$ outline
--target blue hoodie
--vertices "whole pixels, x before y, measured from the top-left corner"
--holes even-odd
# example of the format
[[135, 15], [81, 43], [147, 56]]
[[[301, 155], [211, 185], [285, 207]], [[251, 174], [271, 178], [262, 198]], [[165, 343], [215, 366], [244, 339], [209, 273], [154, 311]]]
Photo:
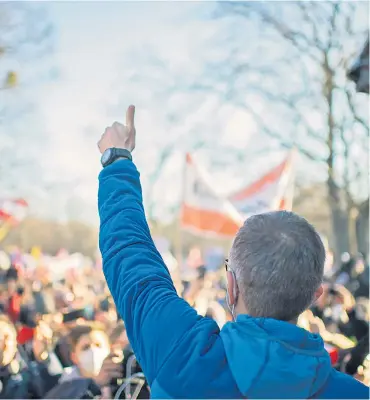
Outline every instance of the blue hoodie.
[[330, 359], [320, 336], [312, 334], [292, 324], [276, 320], [239, 315], [236, 322], [226, 324], [221, 331], [213, 320], [199, 316], [176, 292], [169, 273], [151, 238], [144, 212], [139, 175], [134, 164], [128, 160], [120, 160], [101, 171], [98, 200], [100, 217], [100, 247], [103, 258], [103, 268], [107, 282], [119, 312], [125, 323], [130, 342], [151, 387], [152, 398], [342, 398], [369, 399], [369, 388], [352, 378], [334, 370], [330, 364]]

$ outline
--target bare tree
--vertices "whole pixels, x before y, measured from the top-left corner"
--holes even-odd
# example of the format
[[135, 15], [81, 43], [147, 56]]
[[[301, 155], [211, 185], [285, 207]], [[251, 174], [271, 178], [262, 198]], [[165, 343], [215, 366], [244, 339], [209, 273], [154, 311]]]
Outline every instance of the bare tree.
[[[216, 93], [224, 100], [248, 111], [259, 125], [261, 134], [278, 141], [284, 147], [289, 148], [295, 145], [308, 162], [321, 165], [322, 173], [325, 177], [332, 220], [332, 229], [335, 239], [334, 245], [337, 253], [350, 250], [351, 221], [360, 205], [369, 195], [367, 184], [369, 125], [367, 110], [368, 102], [367, 96], [355, 95], [354, 85], [346, 78], [349, 64], [367, 36], [367, 26], [368, 4], [361, 2], [297, 2], [288, 3], [260, 2], [222, 2], [213, 17], [227, 22], [213, 40], [213, 45], [222, 47], [226, 56], [221, 59], [209, 61], [198, 89]], [[305, 173], [310, 174], [309, 163]]]
[[38, 155], [34, 145], [43, 133], [41, 127], [36, 131], [31, 132], [25, 118], [34, 118], [32, 122], [37, 122], [35, 94], [42, 84], [56, 77], [57, 69], [53, 64], [50, 55], [53, 51], [54, 43], [54, 30], [49, 18], [43, 6], [38, 4], [11, 2], [1, 2], [0, 7], [0, 155], [1, 163], [0, 167], [2, 192], [18, 192], [18, 187], [36, 180], [40, 183], [42, 171], [38, 161]]
[[[173, 155], [181, 153], [185, 159], [185, 152], [202, 152], [202, 160], [207, 160], [212, 167], [212, 172], [227, 169], [231, 175], [241, 173], [247, 161], [258, 155], [266, 154], [268, 150], [272, 152], [278, 149], [275, 142], [268, 147], [264, 144], [251, 147], [238, 147], [220, 142], [223, 128], [218, 117], [223, 106], [217, 96], [213, 96], [204, 89], [192, 73], [185, 74], [181, 71], [170, 69], [169, 64], [154, 48], [146, 47], [124, 57], [131, 60], [132, 69], [127, 70], [127, 61], [125, 64], [126, 70], [120, 69], [119, 80], [115, 85], [115, 89], [124, 83], [121, 92], [109, 108], [109, 112], [113, 114], [121, 113], [127, 103], [125, 96], [126, 92], [137, 93], [137, 99], [130, 97], [130, 101], [140, 104], [141, 113], [145, 113], [146, 107], [159, 118], [155, 122], [164, 130], [155, 142], [140, 143], [141, 149], [136, 158], [151, 151], [150, 147], [156, 152], [145, 175], [142, 171], [143, 187], [148, 218], [155, 224], [158, 209], [164, 209], [164, 203], [153, 195], [156, 189], [160, 187], [163, 195], [167, 189], [182, 191], [179, 186], [174, 189], [172, 185], [164, 180], [165, 169], [169, 167]], [[164, 211], [172, 215], [177, 212], [179, 204], [173, 204]], [[181, 170], [176, 170], [176, 180], [175, 184], [181, 182]]]
[[[53, 51], [54, 41], [54, 29], [43, 7], [21, 3], [4, 2], [0, 4], [0, 55], [4, 68], [1, 68], [0, 85], [1, 90], [5, 90], [15, 88], [19, 84], [26, 85], [30, 82], [25, 81], [31, 76], [22, 77], [22, 68], [24, 63], [36, 61], [40, 63], [44, 57], [49, 55]], [[35, 75], [40, 78], [39, 72], [35, 65]]]

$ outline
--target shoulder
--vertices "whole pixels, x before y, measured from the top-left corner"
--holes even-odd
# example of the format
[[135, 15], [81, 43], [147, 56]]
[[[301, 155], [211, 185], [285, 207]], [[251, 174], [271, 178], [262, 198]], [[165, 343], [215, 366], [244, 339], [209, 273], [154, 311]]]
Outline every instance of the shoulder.
[[59, 383], [63, 383], [69, 381], [80, 378], [81, 377], [77, 367], [73, 366], [74, 367], [69, 367], [65, 368], [63, 373], [61, 377], [60, 378]]
[[321, 392], [317, 395], [318, 398], [347, 399], [369, 399], [369, 387], [366, 386], [352, 377], [343, 373], [336, 371], [334, 368], [325, 386]]
[[[226, 355], [222, 340], [220, 336], [220, 331], [216, 322], [208, 318], [201, 318], [198, 322], [182, 339], [168, 358], [153, 383], [152, 388], [152, 398], [241, 398], [241, 395], [232, 376], [231, 372], [226, 359]], [[167, 378], [171, 375], [171, 379]]]

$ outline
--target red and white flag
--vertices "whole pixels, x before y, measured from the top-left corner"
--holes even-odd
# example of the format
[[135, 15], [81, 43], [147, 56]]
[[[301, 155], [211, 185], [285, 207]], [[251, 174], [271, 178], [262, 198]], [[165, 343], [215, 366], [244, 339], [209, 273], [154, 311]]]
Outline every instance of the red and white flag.
[[242, 216], [228, 200], [223, 198], [215, 192], [214, 187], [211, 183], [205, 171], [196, 163], [191, 155], [187, 153], [186, 160], [186, 169], [184, 187], [184, 195], [181, 216], [181, 224], [183, 228], [198, 234], [207, 235], [213, 235], [227, 237], [234, 236], [243, 222]]
[[0, 222], [13, 223], [18, 223], [22, 221], [27, 215], [28, 211], [28, 203], [23, 199], [0, 199]]
[[293, 150], [282, 162], [253, 183], [235, 193], [229, 197], [229, 200], [244, 218], [257, 214], [274, 210], [291, 210], [294, 192], [294, 167], [295, 151]]
[[181, 223], [182, 227], [199, 234], [209, 234], [226, 237], [233, 237], [246, 219], [252, 215], [270, 211], [285, 209], [291, 211], [294, 191], [294, 167], [295, 151], [291, 151], [285, 160], [257, 180], [227, 198], [223, 198], [215, 192], [214, 187], [205, 171], [196, 163], [191, 155], [187, 154], [186, 163], [185, 186], [181, 217]]

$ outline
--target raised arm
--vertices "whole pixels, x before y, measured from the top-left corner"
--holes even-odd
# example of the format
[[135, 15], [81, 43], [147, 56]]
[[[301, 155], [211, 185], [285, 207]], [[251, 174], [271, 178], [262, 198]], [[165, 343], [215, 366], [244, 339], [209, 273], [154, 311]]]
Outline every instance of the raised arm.
[[[200, 318], [192, 308], [182, 299], [178, 297], [169, 273], [151, 238], [144, 212], [139, 174], [133, 162], [128, 159], [120, 159], [102, 169], [99, 179], [99, 191], [98, 200], [100, 219], [100, 247], [103, 259], [103, 269], [109, 287], [119, 312], [125, 323], [130, 342], [150, 385], [156, 377], [160, 369], [179, 341], [196, 323]], [[102, 153], [111, 148], [121, 148], [132, 151], [135, 143], [135, 131], [133, 127], [133, 110], [131, 110], [132, 121], [130, 121], [129, 108], [126, 126], [115, 123], [111, 128], [107, 128], [99, 144]]]

